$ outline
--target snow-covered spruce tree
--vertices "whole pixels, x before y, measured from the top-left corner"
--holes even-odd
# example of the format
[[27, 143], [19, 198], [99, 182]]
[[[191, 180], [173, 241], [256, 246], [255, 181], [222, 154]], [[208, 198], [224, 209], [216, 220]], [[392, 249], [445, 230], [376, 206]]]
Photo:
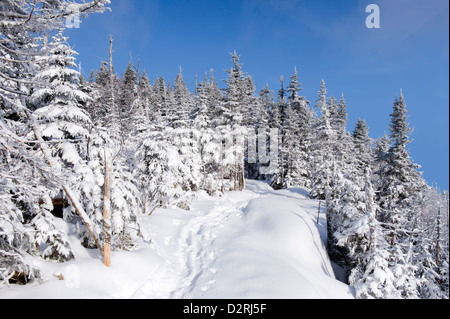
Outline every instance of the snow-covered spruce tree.
[[92, 150], [89, 164], [95, 172], [95, 184], [97, 197], [91, 202], [91, 212], [96, 216], [97, 225], [102, 226], [103, 203], [104, 193], [103, 189], [105, 172], [106, 152], [110, 152], [112, 160], [110, 196], [111, 204], [110, 210], [111, 220], [111, 243], [113, 249], [124, 250], [131, 250], [137, 246], [142, 239], [139, 225], [137, 222], [137, 216], [141, 210], [141, 205], [140, 194], [131, 171], [116, 142], [110, 139], [110, 130], [101, 127], [94, 130], [91, 145]]
[[175, 81], [174, 90], [173, 88], [174, 102], [175, 102], [171, 107], [172, 111], [171, 114], [172, 118], [171, 120], [174, 128], [186, 128], [191, 127], [192, 120], [193, 106], [193, 102], [191, 94], [186, 86], [186, 84], [183, 78], [181, 67], [180, 66], [180, 71]]
[[218, 132], [223, 138], [223, 159], [221, 167], [223, 177], [229, 179], [231, 183], [230, 188], [236, 190], [241, 190], [245, 187], [244, 178], [245, 152], [243, 139], [247, 134], [247, 130], [242, 126], [243, 120], [243, 116], [242, 111], [244, 107], [243, 103], [246, 97], [246, 88], [248, 84], [245, 79], [240, 62], [240, 56], [235, 52], [231, 54], [233, 66], [227, 71], [229, 78], [225, 81], [227, 86], [224, 90], [225, 94], [222, 101], [219, 105], [217, 114], [221, 121], [217, 127]]
[[[347, 111], [347, 107], [345, 99], [343, 93], [338, 103], [334, 97], [330, 98], [328, 103], [332, 105], [333, 110], [331, 120], [332, 127], [335, 134], [334, 149], [335, 157], [340, 166], [342, 170], [346, 170], [348, 166], [352, 166], [355, 158], [353, 151], [353, 140], [351, 134], [347, 130], [348, 116]], [[360, 173], [363, 174], [363, 171]]]
[[[112, 92], [118, 92], [120, 83], [120, 79], [116, 75], [113, 68], [114, 79], [111, 83], [110, 71], [108, 62], [103, 61], [99, 69], [95, 73], [95, 80], [90, 85], [92, 91], [90, 95], [93, 100], [89, 105], [88, 110], [94, 124], [95, 125], [104, 126], [108, 125], [109, 121], [111, 107], [116, 104], [117, 94], [112, 97]], [[111, 85], [113, 86], [113, 90], [111, 90]]]
[[[54, 219], [48, 212], [53, 208], [49, 188], [55, 190], [59, 187], [57, 177], [42, 157], [37, 156], [33, 145], [25, 144], [23, 137], [15, 134], [14, 129], [19, 129], [16, 125], [12, 128], [7, 126], [8, 120], [3, 120], [3, 111], [0, 109], [0, 153], [2, 154], [0, 162], [0, 279], [0, 286], [11, 283], [26, 284], [39, 276], [39, 271], [30, 259], [27, 254], [63, 261], [63, 256], [71, 256], [70, 248], [67, 243], [66, 236], [56, 226]], [[50, 244], [46, 247], [47, 240]], [[61, 250], [60, 254], [57, 249]]]
[[[245, 174], [247, 179], [262, 180], [270, 180], [272, 174], [266, 174], [265, 168], [267, 167], [268, 158], [265, 158], [264, 154], [269, 154], [270, 149], [269, 118], [269, 114], [275, 105], [273, 94], [268, 85], [260, 91], [258, 96], [254, 101], [253, 105], [250, 111], [251, 117], [253, 120], [247, 125], [250, 136], [248, 138], [246, 145]], [[265, 132], [264, 136], [260, 135], [266, 139], [258, 139], [259, 133], [264, 131]], [[257, 147], [261, 152], [258, 157]], [[261, 140], [261, 145], [258, 144]]]
[[[329, 220], [332, 225], [333, 233], [331, 242], [336, 246], [330, 251], [335, 253], [334, 258], [338, 258], [337, 262], [349, 273], [349, 284], [354, 287], [357, 299], [387, 299], [400, 298], [401, 294], [396, 285], [396, 275], [389, 262], [390, 255], [388, 243], [384, 239], [383, 229], [377, 219], [378, 206], [375, 201], [375, 192], [372, 185], [370, 168], [367, 168], [362, 176], [357, 173], [352, 178], [342, 176], [338, 183], [334, 186], [328, 194], [329, 198], [335, 195], [332, 199], [327, 202], [327, 211], [333, 215]], [[355, 174], [357, 170], [355, 166]]]
[[119, 114], [123, 123], [124, 127], [124, 132], [128, 137], [129, 131], [133, 126], [131, 120], [132, 114], [136, 111], [136, 107], [135, 102], [138, 98], [139, 90], [137, 81], [138, 77], [130, 62], [129, 63], [123, 75], [119, 85], [119, 93], [117, 99]]
[[163, 76], [158, 77], [158, 76], [154, 85], [155, 96], [157, 103], [157, 108], [160, 112], [162, 116], [162, 120], [168, 125], [172, 126], [171, 117], [172, 119], [171, 108], [170, 110], [171, 105], [169, 101], [169, 96], [168, 87]]
[[255, 111], [255, 118], [257, 119], [256, 123], [261, 127], [266, 128], [269, 126], [269, 112], [275, 108], [274, 94], [267, 84], [259, 93], [258, 98], [258, 106]]
[[313, 141], [311, 145], [311, 157], [310, 155], [312, 176], [311, 189], [311, 196], [316, 199], [325, 200], [328, 189], [333, 185], [332, 170], [331, 165], [336, 165], [341, 166], [336, 163], [334, 144], [336, 140], [336, 136], [335, 131], [332, 126], [329, 104], [327, 101], [327, 91], [324, 80], [322, 80], [319, 96], [316, 107], [321, 109], [321, 116], [315, 121]]
[[246, 83], [244, 82], [245, 76], [240, 63], [240, 56], [235, 52], [231, 54], [233, 66], [229, 69], [227, 71], [229, 78], [224, 82], [228, 85], [224, 90], [225, 95], [218, 111], [222, 119], [222, 126], [235, 126], [243, 124], [243, 117], [242, 113], [244, 96], [246, 87]]
[[40, 151], [36, 144], [30, 145], [23, 141], [23, 136], [34, 124], [31, 114], [30, 94], [38, 84], [33, 80], [39, 68], [35, 59], [45, 52], [40, 50], [40, 43], [46, 43], [42, 36], [63, 25], [66, 18], [74, 14], [85, 15], [95, 12], [103, 12], [109, 0], [92, 1], [80, 3], [75, 1], [59, 0], [50, 2], [36, 1], [31, 5], [29, 1], [19, 0], [4, 0], [0, 6], [0, 99], [0, 114], [2, 149], [3, 155], [1, 169], [6, 168], [8, 173], [0, 175], [2, 205], [0, 222], [1, 262], [3, 271], [0, 277], [0, 281], [14, 283], [25, 283], [33, 279], [37, 273], [25, 254], [37, 251], [45, 257], [58, 259], [62, 256], [69, 256], [70, 254], [61, 250], [61, 254], [50, 252], [52, 249], [66, 245], [49, 246], [47, 251], [34, 240], [45, 241], [45, 237], [39, 237], [38, 231], [33, 238], [29, 236], [29, 230], [34, 231], [30, 224], [34, 219], [35, 225], [40, 224], [42, 232], [47, 227], [47, 239], [51, 237], [55, 244], [59, 240], [52, 223], [52, 216], [48, 213], [52, 205], [48, 196], [61, 182], [55, 169], [50, 167], [47, 159], [43, 159]]
[[220, 189], [220, 159], [222, 142], [221, 135], [216, 134], [217, 132], [211, 127], [210, 108], [212, 101], [210, 97], [210, 87], [211, 83], [208, 83], [207, 78], [205, 73], [205, 78], [203, 82], [198, 83], [197, 90], [197, 95], [195, 98], [195, 107], [193, 117], [193, 129], [194, 139], [197, 144], [197, 150], [201, 157], [200, 172], [200, 189], [204, 190], [211, 195], [216, 194]]
[[348, 117], [346, 100], [345, 99], [344, 94], [342, 94], [341, 98], [339, 101], [338, 107], [337, 116], [334, 122], [336, 127], [335, 130], [337, 131], [338, 139], [338, 140], [344, 140], [344, 142], [347, 135], [347, 129]]
[[[38, 61], [42, 68], [35, 76], [35, 80], [41, 83], [42, 87], [36, 88], [32, 96], [32, 102], [36, 110], [33, 115], [39, 122], [38, 129], [44, 139], [48, 144], [50, 155], [55, 161], [53, 165], [61, 169], [65, 179], [65, 183], [71, 187], [78, 198], [74, 199], [79, 202], [90, 198], [92, 182], [94, 178], [86, 162], [90, 134], [89, 129], [92, 124], [89, 115], [81, 107], [81, 103], [85, 102], [90, 99], [86, 94], [79, 90], [77, 86], [79, 73], [72, 68], [76, 66], [74, 57], [76, 53], [67, 44], [67, 40], [60, 31], [53, 39], [48, 48], [48, 53]], [[36, 220], [36, 226], [48, 227], [49, 215], [40, 215], [43, 221]], [[73, 215], [77, 214], [74, 207], [72, 207]], [[34, 138], [34, 132], [29, 138]], [[54, 199], [58, 194], [53, 194]]]
[[280, 132], [282, 128], [282, 121], [281, 116], [282, 118], [280, 107], [278, 102], [277, 100], [276, 102], [274, 97], [272, 97], [272, 103], [271, 101], [270, 106], [268, 109], [268, 123], [270, 128], [278, 129]]
[[356, 124], [355, 129], [353, 133], [353, 150], [352, 154], [354, 154], [356, 160], [354, 162], [360, 175], [363, 175], [365, 170], [369, 167], [372, 167], [374, 159], [371, 146], [372, 142], [369, 136], [369, 130], [367, 124], [364, 120], [359, 119]]
[[390, 132], [391, 146], [388, 154], [387, 165], [383, 167], [379, 173], [378, 194], [378, 202], [381, 208], [380, 216], [388, 236], [387, 240], [391, 246], [392, 259], [390, 261], [395, 268], [396, 282], [398, 288], [401, 292], [403, 298], [418, 298], [418, 289], [421, 283], [417, 275], [417, 240], [421, 236], [416, 224], [421, 213], [421, 198], [426, 186], [425, 182], [418, 170], [419, 166], [413, 163], [406, 146], [410, 143], [410, 135], [412, 131], [407, 121], [407, 112], [403, 94], [394, 102], [394, 110], [391, 116]]
[[278, 92], [278, 96], [276, 105], [272, 112], [271, 123], [271, 128], [279, 129], [279, 142], [280, 148], [279, 153], [279, 157], [278, 161], [279, 163], [277, 171], [271, 176], [270, 181], [271, 186], [276, 189], [281, 189], [285, 187], [286, 183], [285, 184], [287, 172], [287, 161], [285, 160], [288, 156], [289, 150], [287, 147], [287, 143], [283, 142], [289, 139], [288, 135], [288, 131], [285, 126], [288, 110], [286, 99], [286, 91], [284, 87], [284, 78], [282, 75], [280, 78], [281, 87]]
[[156, 102], [154, 96], [154, 90], [151, 84], [147, 74], [145, 70], [141, 76], [140, 81], [140, 88], [139, 93], [140, 102], [143, 108], [143, 113], [152, 121], [156, 121], [160, 116], [159, 111], [155, 108]]
[[284, 137], [283, 146], [289, 150], [286, 157], [283, 162], [288, 164], [285, 168], [287, 173], [285, 183], [285, 187], [293, 186], [297, 186], [309, 188], [311, 177], [311, 173], [309, 165], [309, 158], [312, 135], [312, 127], [314, 116], [313, 110], [309, 108], [309, 103], [306, 98], [300, 95], [301, 87], [299, 82], [297, 68], [291, 78], [291, 82], [288, 91], [290, 94], [288, 98], [287, 115], [284, 124], [285, 133]]
[[280, 164], [284, 167], [280, 168], [283, 173], [282, 181], [283, 179], [283, 188], [289, 187], [293, 185], [293, 176], [297, 174], [294, 171], [294, 159], [300, 155], [295, 151], [299, 151], [295, 146], [297, 139], [296, 133], [301, 124], [299, 122], [299, 118], [295, 109], [299, 103], [298, 95], [301, 89], [298, 80], [297, 68], [291, 78], [291, 82], [287, 91], [284, 91], [283, 84], [282, 85], [283, 94], [290, 93], [287, 104], [283, 107], [282, 138], [281, 155], [282, 159]]
[[371, 174], [370, 169], [367, 169], [365, 178], [366, 206], [367, 210], [366, 214], [361, 221], [354, 224], [366, 234], [366, 244], [369, 244], [365, 247], [364, 256], [359, 262], [357, 266], [353, 269], [349, 279], [350, 284], [355, 288], [357, 298], [364, 299], [376, 298], [377, 299], [399, 299], [401, 295], [395, 282], [395, 275], [391, 269], [388, 261], [390, 257], [389, 252], [389, 246], [385, 239], [383, 232], [383, 228], [377, 219], [377, 214], [378, 208], [376, 202], [376, 198], [375, 191], [371, 182]]
[[136, 168], [135, 175], [140, 189], [147, 201], [144, 205], [148, 205], [147, 212], [152, 213], [156, 207], [166, 208], [172, 206], [177, 206], [184, 209], [188, 209], [187, 202], [192, 181], [189, 180], [190, 168], [182, 161], [179, 150], [175, 141], [176, 135], [173, 128], [158, 126], [153, 126], [148, 129], [143, 136], [137, 148], [136, 157]]
[[[387, 165], [383, 167], [380, 173], [380, 180], [378, 201], [382, 209], [382, 221], [395, 227], [397, 225], [407, 229], [412, 230], [411, 223], [417, 213], [416, 207], [420, 207], [419, 197], [421, 192], [424, 188], [425, 184], [420, 172], [418, 170], [419, 166], [414, 164], [407, 149], [408, 144], [411, 142], [409, 137], [412, 131], [407, 120], [407, 110], [403, 94], [394, 102], [394, 111], [391, 115], [390, 131], [391, 147], [388, 154]], [[392, 242], [394, 245], [401, 234], [393, 229], [392, 235]]]
[[373, 148], [374, 158], [373, 167], [373, 171], [374, 175], [373, 178], [375, 185], [379, 185], [379, 177], [378, 172], [379, 174], [386, 165], [387, 165], [388, 161], [390, 145], [390, 138], [385, 132], [384, 135], [376, 140], [375, 140]]
[[342, 241], [342, 238], [348, 235], [350, 237], [348, 229], [352, 227], [353, 223], [365, 214], [367, 202], [365, 188], [367, 183], [364, 178], [367, 177], [367, 173], [372, 174], [369, 165], [372, 161], [371, 157], [367, 126], [360, 120], [357, 125], [352, 143], [346, 146], [340, 146], [347, 149], [348, 154], [355, 154], [353, 158], [348, 157], [345, 161], [341, 161], [335, 164], [333, 171], [334, 177], [331, 179], [334, 181], [327, 194], [327, 217], [331, 225], [328, 226], [328, 244], [332, 258], [349, 272], [352, 270], [361, 258], [357, 251], [362, 249], [358, 249], [358, 237], [351, 241]]
[[[255, 86], [251, 77], [252, 76], [248, 76], [243, 79], [243, 94], [244, 98], [242, 102], [242, 114], [243, 118], [241, 123], [243, 127], [247, 128], [248, 131], [255, 136], [260, 128], [262, 129], [267, 127], [267, 114], [264, 102], [254, 96]], [[256, 160], [255, 154], [249, 154], [248, 144], [245, 144], [245, 171], [246, 178], [258, 180], [260, 177], [260, 163]], [[250, 148], [250, 153], [255, 151]]]
[[[212, 68], [210, 71], [210, 76], [207, 93], [208, 91], [208, 104], [210, 108], [210, 112], [212, 112], [215, 106], [217, 106], [222, 99], [223, 97], [221, 90], [219, 88], [214, 76], [214, 71]], [[210, 116], [211, 118], [211, 113]]]

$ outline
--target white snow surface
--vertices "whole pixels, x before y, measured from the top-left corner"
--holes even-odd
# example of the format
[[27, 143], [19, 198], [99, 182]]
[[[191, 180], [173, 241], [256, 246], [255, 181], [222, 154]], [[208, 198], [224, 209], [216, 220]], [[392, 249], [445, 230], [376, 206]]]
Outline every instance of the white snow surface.
[[350, 287], [336, 280], [324, 243], [326, 236], [325, 216], [322, 211], [317, 225], [318, 202], [309, 199], [305, 190], [295, 189], [275, 191], [263, 182], [247, 181], [247, 190], [240, 192], [232, 192], [220, 197], [211, 197], [202, 194], [191, 203], [192, 210], [166, 209], [156, 210], [152, 216], [139, 216], [143, 236], [151, 242], [132, 252], [112, 252], [112, 268], [103, 267], [100, 253], [95, 250], [88, 250], [82, 247], [70, 226], [61, 221], [62, 226], [66, 228], [76, 255], [76, 260], [63, 264], [52, 263], [36, 260], [36, 264], [41, 268], [41, 282], [22, 287], [14, 286], [0, 288], [0, 299], [191, 299], [343, 299], [354, 298]]

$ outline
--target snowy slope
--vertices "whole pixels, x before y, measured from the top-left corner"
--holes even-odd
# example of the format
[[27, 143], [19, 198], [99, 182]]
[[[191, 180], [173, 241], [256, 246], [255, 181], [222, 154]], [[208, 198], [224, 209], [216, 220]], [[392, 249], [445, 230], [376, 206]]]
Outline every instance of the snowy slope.
[[[41, 264], [43, 283], [24, 287], [0, 288], [0, 298], [124, 298], [261, 299], [353, 298], [350, 288], [335, 279], [334, 273], [323, 243], [325, 234], [324, 215], [320, 220], [322, 225], [316, 225], [318, 202], [308, 199], [304, 190], [296, 189], [274, 191], [265, 183], [249, 181], [245, 192], [229, 193], [222, 197], [201, 196], [192, 203], [192, 210], [188, 212], [176, 209], [158, 210], [151, 216], [140, 216], [140, 221], [144, 235], [151, 240], [151, 244], [133, 252], [115, 252], [112, 256], [112, 267], [108, 269], [104, 267], [97, 251], [89, 251], [80, 246], [76, 238], [71, 237], [71, 242], [76, 252], [77, 260], [66, 264], [55, 264], [36, 261]], [[54, 274], [62, 274], [65, 280], [59, 280]]]

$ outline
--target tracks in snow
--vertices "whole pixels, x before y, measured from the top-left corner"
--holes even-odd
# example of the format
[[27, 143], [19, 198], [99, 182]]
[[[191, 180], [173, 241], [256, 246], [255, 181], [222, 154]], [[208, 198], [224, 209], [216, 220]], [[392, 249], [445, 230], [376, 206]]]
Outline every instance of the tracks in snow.
[[173, 292], [171, 297], [177, 299], [182, 299], [200, 284], [201, 291], [206, 292], [216, 282], [212, 280], [200, 283], [198, 281], [201, 276], [206, 272], [213, 274], [217, 273], [220, 269], [215, 268], [214, 263], [220, 252], [215, 250], [214, 246], [214, 242], [221, 230], [227, 227], [233, 227], [229, 220], [235, 217], [241, 218], [243, 208], [248, 205], [248, 201], [236, 202], [224, 201], [216, 203], [205, 209], [204, 208], [182, 228], [178, 242], [178, 253], [177, 255], [180, 265], [184, 266], [180, 282], [179, 288]]
[[[161, 262], [155, 269], [149, 270], [149, 275], [135, 290], [132, 295], [133, 298], [140, 298], [183, 299], [195, 289], [199, 289], [203, 292], [207, 291], [215, 284], [214, 280], [198, 282], [202, 275], [213, 275], [207, 277], [212, 278], [220, 269], [215, 268], [215, 262], [220, 252], [214, 247], [214, 243], [220, 232], [228, 227], [234, 227], [241, 218], [243, 213], [243, 209], [248, 205], [249, 201], [260, 195], [249, 193], [242, 197], [226, 196], [219, 198], [195, 201], [192, 210], [188, 212], [176, 210], [169, 210], [175, 215], [172, 221], [172, 233], [162, 238], [154, 238], [153, 247], [157, 255], [161, 258]], [[162, 215], [170, 212], [162, 211]]]
[[189, 212], [174, 210], [161, 211], [160, 214], [169, 214], [174, 216], [164, 216], [165, 221], [171, 220], [171, 231], [160, 238], [154, 238], [153, 245], [155, 251], [161, 259], [161, 263], [155, 269], [149, 270], [148, 277], [133, 293], [133, 297], [146, 298], [183, 299], [198, 295], [211, 289], [215, 285], [214, 275], [222, 270], [216, 266], [216, 260], [220, 255], [219, 245], [214, 245], [215, 241], [222, 234], [229, 234], [230, 227], [239, 227], [245, 210], [251, 200], [257, 198], [273, 196], [286, 196], [290, 194], [280, 194], [267, 187], [261, 187], [261, 184], [255, 184], [254, 189], [240, 193], [231, 193], [219, 198], [198, 200], [193, 202], [193, 209]]

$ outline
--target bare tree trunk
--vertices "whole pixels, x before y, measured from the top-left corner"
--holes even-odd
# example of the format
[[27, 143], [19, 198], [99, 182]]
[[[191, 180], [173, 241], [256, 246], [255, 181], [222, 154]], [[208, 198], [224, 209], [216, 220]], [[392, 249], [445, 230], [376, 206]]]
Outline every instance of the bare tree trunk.
[[221, 166], [220, 170], [221, 168], [221, 192], [224, 193], [224, 177], [223, 166]]
[[239, 171], [239, 191], [243, 191], [245, 188], [245, 182], [244, 169], [242, 165], [241, 164]]
[[318, 211], [317, 224], [320, 224], [320, 220], [321, 206], [322, 202], [320, 200], [319, 202]]
[[144, 191], [145, 193], [143, 197], [143, 207], [142, 214], [145, 215], [147, 214], [147, 201], [148, 197], [146, 192]]
[[105, 176], [104, 189], [103, 212], [103, 260], [106, 267], [111, 267], [111, 259], [110, 255], [111, 249], [111, 236], [110, 215], [110, 211], [111, 203], [110, 199], [111, 177], [111, 163], [109, 151], [105, 151]]
[[235, 164], [234, 167], [234, 173], [233, 171], [234, 179], [234, 191], [237, 191], [238, 187], [238, 164]]

